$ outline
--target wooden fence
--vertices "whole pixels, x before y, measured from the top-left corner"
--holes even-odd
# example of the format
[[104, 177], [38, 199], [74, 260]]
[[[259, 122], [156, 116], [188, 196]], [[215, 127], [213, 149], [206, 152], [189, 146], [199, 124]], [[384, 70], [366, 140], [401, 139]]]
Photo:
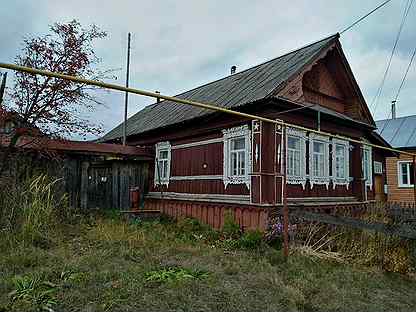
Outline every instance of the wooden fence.
[[302, 207], [296, 207], [291, 209], [290, 214], [292, 223], [297, 223], [301, 221], [316, 222], [330, 225], [341, 226], [383, 233], [387, 235], [393, 235], [409, 239], [416, 239], [416, 209], [415, 205], [404, 204], [400, 203], [369, 203], [371, 204], [351, 206], [346, 209], [341, 206], [326, 213], [317, 208], [313, 211], [302, 209]]

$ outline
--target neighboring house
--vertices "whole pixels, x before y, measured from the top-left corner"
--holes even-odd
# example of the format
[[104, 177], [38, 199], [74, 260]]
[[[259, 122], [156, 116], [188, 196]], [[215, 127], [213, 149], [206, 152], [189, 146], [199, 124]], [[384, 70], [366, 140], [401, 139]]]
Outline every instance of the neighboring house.
[[11, 135], [17, 131], [21, 134], [29, 135], [34, 136], [40, 136], [41, 134], [40, 130], [36, 127], [27, 124], [21, 117], [18, 113], [13, 111], [9, 111], [5, 109], [0, 106], [0, 135]]
[[[396, 157], [388, 157], [386, 160], [387, 184], [388, 196], [388, 201], [395, 202], [400, 202], [415, 203], [414, 182], [414, 175], [413, 156], [401, 154]], [[401, 150], [416, 153], [416, 115], [409, 116], [392, 119], [382, 120], [376, 122], [378, 129], [378, 133], [393, 147]]]
[[[273, 124], [251, 120], [162, 100], [147, 107], [127, 120], [127, 144], [137, 146], [153, 146], [155, 150], [155, 160], [152, 164], [151, 187], [145, 198], [145, 208], [156, 208], [173, 215], [192, 215], [216, 227], [221, 226], [224, 209], [234, 210], [238, 222], [245, 227], [265, 227], [268, 213], [282, 208], [282, 127]], [[384, 143], [374, 131], [376, 126], [344, 54], [337, 34], [243, 71], [235, 73], [178, 95], [179, 98], [215, 104], [230, 109], [282, 120], [303, 126], [378, 144]], [[290, 128], [287, 131], [287, 187], [289, 204], [306, 208], [325, 209], [363, 203], [377, 199], [377, 189], [384, 193], [384, 178], [380, 187], [374, 184], [381, 182], [374, 179], [374, 164], [379, 161], [384, 167], [386, 152], [351, 142], [322, 136]], [[122, 124], [103, 137], [102, 142], [119, 142], [122, 135]]]

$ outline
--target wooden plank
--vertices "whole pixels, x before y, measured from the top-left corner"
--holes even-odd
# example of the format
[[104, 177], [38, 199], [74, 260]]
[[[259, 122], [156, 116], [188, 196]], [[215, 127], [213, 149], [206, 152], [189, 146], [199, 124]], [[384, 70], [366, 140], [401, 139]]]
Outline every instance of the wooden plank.
[[81, 209], [87, 209], [88, 207], [88, 181], [88, 171], [89, 163], [87, 162], [82, 162], [81, 167], [81, 188], [80, 201]]

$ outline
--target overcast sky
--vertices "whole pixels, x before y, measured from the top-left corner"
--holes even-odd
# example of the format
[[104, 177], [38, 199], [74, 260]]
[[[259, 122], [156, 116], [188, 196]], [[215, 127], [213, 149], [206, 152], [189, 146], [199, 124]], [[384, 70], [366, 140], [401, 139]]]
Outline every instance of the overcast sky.
[[[238, 70], [242, 70], [339, 31], [378, 5], [381, 1], [362, 0], [342, 1], [327, 0], [257, 1], [190, 1], [92, 0], [36, 0], [15, 0], [2, 3], [0, 14], [0, 62], [12, 62], [19, 51], [24, 35], [46, 34], [49, 24], [77, 19], [85, 26], [93, 23], [108, 32], [108, 37], [96, 43], [96, 54], [102, 58], [102, 68], [125, 68], [127, 32], [132, 32], [131, 70], [130, 86], [152, 91], [159, 90], [164, 94], [173, 95], [229, 74], [230, 66], [236, 65]], [[372, 103], [386, 66], [407, 0], [394, 0], [348, 32], [341, 35], [341, 42], [345, 53], [368, 104]], [[403, 32], [375, 114], [375, 119], [385, 119], [388, 115], [391, 100], [393, 99], [416, 44], [416, 15], [414, 6], [409, 15]], [[107, 132], [122, 121], [124, 94], [108, 92], [101, 96], [107, 105], [91, 117], [102, 124]], [[416, 114], [416, 63], [410, 71], [397, 105], [398, 116]], [[129, 114], [134, 114], [153, 100], [131, 95]], [[118, 79], [115, 83], [124, 84], [125, 69], [117, 72]]]

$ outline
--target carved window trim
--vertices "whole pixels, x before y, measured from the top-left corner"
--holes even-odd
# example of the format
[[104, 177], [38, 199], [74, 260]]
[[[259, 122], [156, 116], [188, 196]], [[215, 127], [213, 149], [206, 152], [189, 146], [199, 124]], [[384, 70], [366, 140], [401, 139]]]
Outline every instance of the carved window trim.
[[[329, 170], [329, 137], [319, 135], [314, 133], [310, 133], [309, 138], [309, 176], [310, 186], [312, 190], [314, 185], [325, 185], [328, 190], [330, 181]], [[314, 143], [320, 143], [324, 145], [324, 162], [323, 167], [324, 165], [324, 170], [323, 175], [317, 176], [313, 175], [314, 169], [313, 161], [314, 155], [314, 151], [313, 147]]]
[[[252, 169], [251, 140], [251, 132], [248, 125], [244, 125], [236, 127], [222, 130], [223, 136], [223, 152], [224, 156], [223, 167], [223, 181], [225, 188], [230, 184], [244, 184], [250, 189], [251, 180], [250, 176]], [[231, 159], [230, 155], [231, 151], [231, 141], [240, 137], [244, 137], [245, 141], [245, 166], [244, 175], [238, 176], [232, 175], [230, 163]]]
[[[350, 181], [349, 172], [350, 168], [349, 167], [350, 160], [349, 162], [350, 146], [350, 145], [348, 141], [337, 139], [332, 139], [332, 178], [333, 188], [335, 189], [336, 185], [344, 185], [348, 190]], [[337, 157], [336, 152], [336, 148], [337, 144], [339, 146], [343, 146], [345, 152], [344, 157], [344, 177], [342, 178], [336, 176], [336, 163]]]
[[[168, 186], [169, 184], [170, 179], [171, 163], [171, 146], [170, 142], [166, 141], [167, 142], [160, 142], [156, 144], [155, 161], [154, 186], [160, 185], [164, 185]], [[167, 162], [167, 172], [166, 177], [160, 178], [159, 180], [159, 170], [161, 170], [158, 157], [161, 151], [167, 151], [167, 158], [162, 160]]]
[[[286, 133], [286, 164], [287, 180], [287, 184], [301, 184], [303, 189], [305, 189], [306, 183], [306, 143], [307, 139], [306, 132], [292, 128], [287, 128]], [[288, 138], [291, 137], [296, 138], [300, 140], [300, 175], [293, 175], [288, 173]]]

